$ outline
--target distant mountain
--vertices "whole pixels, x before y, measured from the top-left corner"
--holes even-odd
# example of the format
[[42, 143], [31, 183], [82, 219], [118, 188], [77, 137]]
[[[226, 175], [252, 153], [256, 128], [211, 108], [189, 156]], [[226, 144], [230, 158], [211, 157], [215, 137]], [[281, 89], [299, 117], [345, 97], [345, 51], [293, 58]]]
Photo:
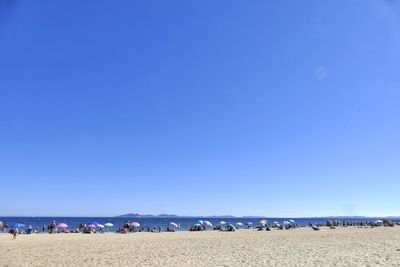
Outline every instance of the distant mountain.
[[135, 213], [127, 213], [129, 214], [125, 214], [116, 216], [114, 217], [123, 218], [169, 218], [178, 217], [180, 216], [170, 214], [166, 214], [152, 215], [143, 215]]
[[150, 214], [144, 215], [136, 213], [127, 213], [129, 214], [125, 214], [116, 216], [114, 217], [121, 218], [203, 218], [236, 218], [236, 217], [231, 215], [203, 216], [182, 216], [170, 214], [166, 214], [152, 215]]

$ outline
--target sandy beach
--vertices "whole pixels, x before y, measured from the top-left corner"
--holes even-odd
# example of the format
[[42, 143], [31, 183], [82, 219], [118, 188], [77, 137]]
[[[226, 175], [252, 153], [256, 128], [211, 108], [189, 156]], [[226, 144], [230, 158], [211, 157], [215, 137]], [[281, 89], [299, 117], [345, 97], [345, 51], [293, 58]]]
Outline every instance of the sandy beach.
[[317, 231], [307, 228], [288, 230], [276, 230], [271, 232], [250, 230], [240, 230], [236, 232], [221, 232], [215, 231], [199, 232], [153, 233], [117, 234], [94, 234], [90, 235], [78, 234], [45, 234], [21, 235], [15, 240], [8, 234], [0, 234], [0, 266], [379, 266], [400, 266], [400, 227], [388, 228], [384, 227], [376, 228], [363, 228], [349, 227], [331, 230], [326, 228]]

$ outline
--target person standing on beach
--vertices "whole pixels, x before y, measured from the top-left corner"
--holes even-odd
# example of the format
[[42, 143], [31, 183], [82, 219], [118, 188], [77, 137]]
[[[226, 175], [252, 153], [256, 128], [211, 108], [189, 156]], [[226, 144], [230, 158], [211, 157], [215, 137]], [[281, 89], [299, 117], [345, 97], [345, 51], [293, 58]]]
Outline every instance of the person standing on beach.
[[14, 229], [12, 235], [13, 233], [13, 239], [17, 239], [16, 238], [18, 234], [18, 228], [16, 228]]

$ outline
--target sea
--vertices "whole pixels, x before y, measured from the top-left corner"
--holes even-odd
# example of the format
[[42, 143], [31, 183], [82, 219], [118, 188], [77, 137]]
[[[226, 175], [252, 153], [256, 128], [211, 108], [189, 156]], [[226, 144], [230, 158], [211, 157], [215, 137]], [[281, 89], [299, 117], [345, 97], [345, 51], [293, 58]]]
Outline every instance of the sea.
[[[209, 221], [214, 225], [218, 224], [222, 221], [225, 221], [226, 223], [235, 225], [239, 222], [244, 224], [251, 222], [253, 227], [260, 225], [260, 220], [267, 220], [271, 224], [276, 221], [280, 223], [284, 221], [294, 220], [298, 226], [307, 226], [310, 224], [325, 224], [329, 220], [335, 220], [351, 222], [369, 222], [385, 218], [377, 217], [326, 217], [304, 218], [288, 218], [244, 217], [144, 217], [146, 218], [136, 217], [129, 218], [123, 217], [0, 217], [0, 221], [8, 224], [10, 228], [17, 223], [23, 223], [27, 228], [30, 224], [34, 230], [42, 231], [43, 227], [46, 228], [54, 219], [58, 225], [58, 223], [64, 223], [68, 225], [67, 229], [72, 230], [78, 228], [79, 224], [88, 224], [94, 222], [101, 224], [111, 223], [115, 226], [105, 228], [105, 232], [114, 232], [127, 221], [132, 222], [138, 222], [141, 228], [143, 227], [144, 229], [156, 227], [161, 227], [162, 230], [166, 230], [167, 226], [172, 222], [180, 225], [180, 230], [188, 230], [191, 226], [195, 224], [200, 220], [205, 220]], [[391, 217], [396, 220], [400, 219], [399, 217]]]

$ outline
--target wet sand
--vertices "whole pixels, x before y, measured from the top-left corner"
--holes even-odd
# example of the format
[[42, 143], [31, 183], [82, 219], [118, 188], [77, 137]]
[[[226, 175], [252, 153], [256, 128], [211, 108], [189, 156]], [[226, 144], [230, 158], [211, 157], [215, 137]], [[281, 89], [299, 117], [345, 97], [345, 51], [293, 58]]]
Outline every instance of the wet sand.
[[365, 228], [347, 227], [349, 228], [325, 229], [317, 231], [307, 228], [288, 230], [275, 230], [270, 232], [250, 230], [240, 230], [236, 232], [187, 232], [165, 233], [103, 234], [86, 235], [82, 234], [46, 234], [20, 235], [15, 241], [10, 234], [0, 234], [0, 266], [124, 266], [379, 266], [400, 266], [400, 227], [388, 228]]

